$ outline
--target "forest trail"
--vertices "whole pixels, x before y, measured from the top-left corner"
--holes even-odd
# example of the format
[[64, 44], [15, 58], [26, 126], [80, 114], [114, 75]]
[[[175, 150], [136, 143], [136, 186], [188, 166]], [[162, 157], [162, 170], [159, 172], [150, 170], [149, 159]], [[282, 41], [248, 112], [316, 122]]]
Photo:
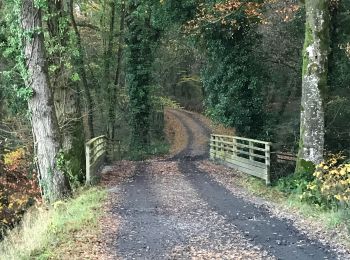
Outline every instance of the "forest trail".
[[311, 239], [297, 229], [291, 221], [275, 216], [263, 205], [258, 205], [249, 198], [243, 198], [240, 194], [228, 189], [215, 175], [218, 166], [207, 160], [209, 129], [195, 114], [179, 110], [169, 110], [166, 115], [177, 121], [184, 132], [182, 137], [184, 141], [182, 147], [172, 156], [139, 162], [132, 162], [122, 161], [108, 167], [102, 181], [109, 186], [112, 199], [108, 206], [109, 218], [116, 223], [113, 228], [106, 227], [104, 233], [109, 248], [104, 258], [117, 259], [294, 259], [335, 259], [339, 257], [330, 247], [323, 245], [320, 241]]

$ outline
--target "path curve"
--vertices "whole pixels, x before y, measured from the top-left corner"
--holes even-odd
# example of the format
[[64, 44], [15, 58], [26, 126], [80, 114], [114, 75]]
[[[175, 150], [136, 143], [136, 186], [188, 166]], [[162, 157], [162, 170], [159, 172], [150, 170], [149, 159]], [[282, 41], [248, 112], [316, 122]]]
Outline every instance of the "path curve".
[[294, 259], [335, 259], [339, 257], [329, 248], [323, 245], [318, 241], [310, 239], [296, 229], [290, 221], [272, 216], [265, 207], [258, 206], [235, 195], [218, 182], [207, 172], [198, 166], [198, 162], [205, 160], [208, 154], [208, 138], [210, 131], [199, 119], [195, 114], [179, 110], [168, 111], [185, 129], [186, 146], [178, 153], [168, 158], [138, 162], [131, 177], [125, 182], [113, 188], [113, 192], [118, 198], [118, 204], [113, 206], [112, 215], [120, 220], [120, 226], [113, 240], [113, 246], [119, 259]]

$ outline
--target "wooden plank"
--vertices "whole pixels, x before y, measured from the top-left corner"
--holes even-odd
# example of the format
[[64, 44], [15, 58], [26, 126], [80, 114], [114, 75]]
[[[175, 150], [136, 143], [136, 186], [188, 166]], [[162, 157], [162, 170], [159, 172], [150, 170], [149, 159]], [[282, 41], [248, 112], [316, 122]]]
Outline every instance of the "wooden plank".
[[266, 164], [261, 162], [256, 161], [247, 159], [242, 157], [236, 156], [232, 156], [231, 159], [242, 162], [243, 163], [249, 164], [255, 166], [255, 167], [264, 168], [264, 169], [266, 168]]
[[233, 138], [239, 140], [250, 141], [261, 144], [272, 144], [269, 142], [263, 141], [252, 139], [240, 137], [235, 136], [221, 135], [216, 134], [212, 134], [211, 136], [220, 137], [229, 138]]
[[91, 177], [90, 160], [91, 160], [90, 155], [90, 149], [89, 145], [86, 144], [85, 148], [86, 164], [86, 184], [89, 185], [91, 184]]
[[252, 142], [250, 140], [249, 143], [249, 159], [252, 160], [253, 160], [253, 156], [252, 158], [253, 154], [253, 149], [252, 151], [251, 146], [253, 146]]
[[101, 136], [99, 136], [92, 139], [87, 142], [86, 145], [90, 145], [90, 144], [95, 142], [96, 140], [101, 139], [105, 139], [107, 138], [103, 135]]
[[91, 145], [90, 148], [90, 149], [92, 152], [101, 148], [102, 147], [106, 147], [107, 145], [107, 143], [99, 143], [95, 145]]
[[240, 157], [234, 156], [226, 156], [225, 158], [224, 154], [217, 154], [219, 153], [213, 154], [212, 152], [211, 156], [218, 159], [225, 160], [232, 162], [236, 162], [243, 167], [245, 165], [247, 165], [247, 167], [252, 167], [264, 170], [266, 169], [266, 165], [267, 164], [254, 161]]
[[266, 157], [266, 161], [265, 159], [266, 167], [266, 173], [267, 171], [266, 180], [266, 185], [270, 185], [271, 184], [270, 179], [270, 145], [265, 144], [267, 145], [265, 145], [266, 151], [265, 153]]
[[226, 158], [225, 161], [243, 168], [245, 168], [260, 174], [266, 174], [266, 168], [264, 167], [265, 168], [258, 167], [248, 164], [242, 162], [237, 160], [231, 159]]
[[91, 158], [90, 162], [93, 163], [94, 163], [94, 161], [98, 160], [98, 158], [105, 154], [107, 151], [104, 149], [102, 149], [98, 151], [93, 155], [92, 154]]
[[105, 154], [104, 153], [108, 152], [105, 150], [99, 150], [99, 151], [90, 156], [90, 162], [92, 163], [101, 156]]
[[[234, 147], [236, 146], [232, 143], [229, 144], [232, 144], [232, 147], [223, 147], [222, 145], [210, 144], [211, 147], [222, 148], [227, 150], [231, 150], [233, 152], [237, 152], [241, 151], [246, 152], [248, 151], [243, 150], [244, 148], [249, 149], [251, 149], [254, 155], [259, 155], [255, 157], [264, 156], [262, 155], [261, 155], [254, 153], [254, 150], [261, 152], [265, 152], [265, 149], [260, 148], [256, 149], [251, 147], [247, 145], [246, 144], [242, 150], [241, 147]], [[260, 157], [263, 158], [265, 157]], [[248, 154], [249, 156], [249, 153]]]
[[237, 164], [242, 166], [247, 165], [247, 167], [253, 167], [259, 169], [266, 170], [266, 165], [265, 163], [261, 163], [256, 161], [252, 161], [248, 159], [236, 156], [225, 156], [224, 154], [212, 153], [209, 155], [214, 159], [219, 159], [232, 162], [237, 162]]
[[243, 151], [239, 150], [237, 150], [237, 154], [239, 154], [252, 155], [252, 157], [257, 158], [266, 159], [266, 155], [262, 156], [264, 155], [259, 155], [254, 153], [252, 154], [251, 154], [248, 152]]
[[252, 145], [247, 145], [239, 143], [238, 142], [236, 146], [246, 148], [252, 149], [257, 151], [261, 151], [265, 152], [265, 148], [263, 148], [257, 147], [253, 145], [251, 146]]
[[[228, 153], [227, 151], [221, 150], [223, 151], [215, 150], [216, 153], [219, 154], [222, 152], [224, 156], [224, 153], [226, 157], [233, 156], [234, 156], [244, 159], [248, 160], [250, 159], [246, 158], [242, 156], [239, 155], [241, 154], [248, 155], [249, 157], [249, 152], [239, 151], [237, 151], [237, 154], [236, 154], [232, 152]], [[253, 154], [253, 156], [252, 154], [253, 159], [249, 160], [252, 161], [258, 163], [263, 163], [264, 165], [264, 162], [260, 162], [255, 160], [254, 158], [256, 158], [260, 158], [266, 160], [266, 158], [265, 156]]]
[[103, 150], [107, 150], [107, 146], [105, 145], [101, 146], [96, 147], [98, 148], [91, 149], [90, 147], [90, 155], [94, 155], [100, 151]]
[[263, 174], [255, 172], [249, 169], [232, 164], [228, 162], [223, 161], [223, 164], [227, 165], [228, 167], [233, 168], [240, 171], [256, 177], [260, 178], [264, 180], [266, 180], [266, 174]]

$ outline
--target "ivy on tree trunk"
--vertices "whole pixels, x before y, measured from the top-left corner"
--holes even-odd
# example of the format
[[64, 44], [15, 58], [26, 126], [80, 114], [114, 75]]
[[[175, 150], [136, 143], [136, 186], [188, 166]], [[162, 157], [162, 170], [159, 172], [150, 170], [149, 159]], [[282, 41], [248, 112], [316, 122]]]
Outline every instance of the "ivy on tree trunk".
[[36, 160], [40, 176], [40, 183], [45, 197], [48, 201], [52, 202], [63, 198], [70, 193], [70, 187], [67, 179], [62, 170], [58, 164], [61, 146], [59, 129], [54, 107], [48, 74], [48, 69], [45, 60], [45, 51], [43, 34], [41, 31], [42, 25], [41, 10], [35, 6], [34, 0], [23, 0], [21, 8], [21, 22], [25, 37], [24, 42], [24, 54], [27, 70], [27, 75], [24, 80], [27, 87], [32, 89], [32, 96], [29, 98], [28, 103], [31, 115], [31, 119], [36, 151]]
[[131, 141], [130, 145], [132, 149], [142, 149], [146, 148], [149, 142], [149, 132], [150, 124], [149, 120], [150, 110], [150, 103], [149, 96], [151, 80], [152, 48], [154, 41], [154, 31], [152, 28], [150, 18], [150, 12], [144, 12], [145, 8], [138, 4], [134, 1], [130, 1], [128, 7], [129, 15], [126, 21], [127, 28], [126, 41], [128, 54], [126, 68], [127, 66], [127, 76], [128, 92], [130, 103], [130, 115]]
[[71, 37], [69, 33], [69, 5], [68, 0], [60, 1], [50, 0], [48, 3], [49, 20], [48, 18], [48, 29], [51, 40], [56, 46], [52, 48], [60, 47], [60, 50], [52, 53], [49, 57], [52, 65], [56, 68], [50, 78], [51, 82], [54, 99], [55, 109], [61, 133], [62, 147], [64, 152], [65, 162], [65, 171], [69, 172], [70, 180], [83, 182], [84, 178], [83, 174], [85, 166], [85, 149], [84, 145], [85, 141], [84, 129], [80, 107], [80, 89], [78, 83], [72, 82], [71, 75], [64, 64], [71, 58], [69, 51], [69, 37]]

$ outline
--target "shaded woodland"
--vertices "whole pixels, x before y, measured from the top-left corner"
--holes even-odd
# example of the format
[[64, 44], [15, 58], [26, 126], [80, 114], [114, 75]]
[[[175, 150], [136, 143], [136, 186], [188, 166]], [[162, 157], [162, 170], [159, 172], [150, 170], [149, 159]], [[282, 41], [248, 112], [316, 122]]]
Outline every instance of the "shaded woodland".
[[[58, 0], [10, 0], [0, 2], [0, 146], [0, 226], [6, 227], [14, 225], [19, 219], [6, 216], [19, 215], [41, 197], [50, 203], [68, 196], [85, 181], [85, 142], [96, 136], [105, 135], [119, 148], [119, 158], [143, 159], [150, 155], [165, 153], [168, 145], [162, 132], [165, 118], [159, 115], [165, 107], [182, 108], [202, 113], [218, 124], [234, 128], [238, 136], [263, 140], [272, 142], [275, 150], [297, 155], [297, 164], [275, 170], [276, 184], [280, 180], [285, 190], [294, 190], [296, 182], [305, 183], [302, 189], [314, 181], [315, 166], [327, 159], [328, 154], [339, 154], [334, 165], [340, 173], [343, 168], [348, 177], [350, 170], [344, 164], [350, 155], [350, 1], [344, 0], [286, 0], [227, 1], [217, 0], [140, 0]], [[344, 184], [342, 196], [331, 203], [331, 208], [339, 201], [348, 205], [350, 200], [349, 184]], [[22, 182], [28, 184], [28, 189], [19, 188]], [[15, 207], [9, 208], [12, 199]], [[319, 204], [327, 203], [317, 198]]]

